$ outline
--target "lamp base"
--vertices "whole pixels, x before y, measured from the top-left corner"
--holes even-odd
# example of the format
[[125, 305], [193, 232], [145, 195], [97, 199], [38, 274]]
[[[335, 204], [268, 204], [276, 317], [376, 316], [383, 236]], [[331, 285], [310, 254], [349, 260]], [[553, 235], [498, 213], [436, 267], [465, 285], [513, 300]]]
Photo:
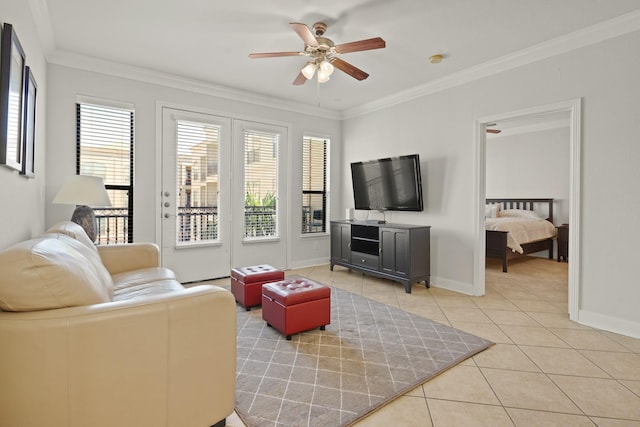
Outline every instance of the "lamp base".
[[71, 221], [76, 223], [80, 225], [85, 231], [87, 235], [92, 242], [95, 242], [97, 235], [97, 223], [93, 209], [91, 207], [84, 205], [78, 205], [72, 214]]

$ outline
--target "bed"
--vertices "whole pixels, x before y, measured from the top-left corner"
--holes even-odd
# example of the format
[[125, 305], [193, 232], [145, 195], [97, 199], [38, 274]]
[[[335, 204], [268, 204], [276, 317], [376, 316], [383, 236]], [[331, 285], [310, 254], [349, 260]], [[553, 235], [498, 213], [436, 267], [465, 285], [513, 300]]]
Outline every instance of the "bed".
[[486, 258], [501, 258], [503, 273], [508, 271], [508, 259], [521, 255], [525, 255], [547, 250], [549, 258], [553, 260], [553, 241], [556, 236], [556, 229], [553, 223], [553, 199], [545, 198], [530, 199], [516, 198], [509, 198], [505, 199], [486, 199], [485, 215], [486, 245]]

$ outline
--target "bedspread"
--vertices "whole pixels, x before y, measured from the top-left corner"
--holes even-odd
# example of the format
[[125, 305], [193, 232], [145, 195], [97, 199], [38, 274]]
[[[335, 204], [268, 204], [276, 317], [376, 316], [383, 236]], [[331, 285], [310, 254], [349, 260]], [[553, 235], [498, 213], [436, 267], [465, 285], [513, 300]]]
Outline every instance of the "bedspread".
[[528, 219], [509, 217], [500, 217], [498, 218], [486, 218], [486, 230], [504, 231], [508, 232], [507, 239], [507, 245], [511, 250], [521, 254], [524, 252], [521, 244], [533, 242], [555, 237], [556, 235], [556, 228], [551, 222], [541, 219]]

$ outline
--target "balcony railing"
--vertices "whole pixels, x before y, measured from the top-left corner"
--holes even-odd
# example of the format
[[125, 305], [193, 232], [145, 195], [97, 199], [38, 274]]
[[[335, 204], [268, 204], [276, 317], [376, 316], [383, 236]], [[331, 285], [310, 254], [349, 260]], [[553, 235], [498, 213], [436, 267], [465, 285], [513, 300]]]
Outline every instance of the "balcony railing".
[[99, 244], [108, 244], [127, 243], [129, 234], [129, 210], [126, 208], [98, 208], [94, 210], [97, 223], [98, 235], [96, 243]]
[[245, 232], [244, 237], [267, 237], [276, 235], [276, 210], [275, 206], [245, 206]]
[[[217, 240], [219, 235], [218, 222], [218, 206], [196, 207], [179, 206], [177, 216], [177, 242], [192, 242], [212, 240]], [[129, 228], [129, 211], [125, 208], [100, 208], [94, 210], [98, 226], [97, 244], [112, 244], [128, 242]], [[245, 206], [245, 237], [265, 237], [274, 236], [276, 232], [276, 208], [270, 206], [266, 207], [260, 206]]]
[[177, 220], [178, 227], [177, 234], [177, 242], [191, 242], [211, 240], [216, 240], [218, 237], [218, 210], [217, 206], [196, 207], [188, 207], [183, 206], [178, 207]]

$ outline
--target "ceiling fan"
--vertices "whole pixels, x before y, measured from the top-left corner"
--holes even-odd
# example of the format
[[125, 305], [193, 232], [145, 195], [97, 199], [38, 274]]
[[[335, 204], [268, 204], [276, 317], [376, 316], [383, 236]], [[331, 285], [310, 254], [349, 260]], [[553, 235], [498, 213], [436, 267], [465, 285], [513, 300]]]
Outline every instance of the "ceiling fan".
[[493, 127], [498, 125], [495, 123], [490, 123], [486, 125], [486, 132], [489, 133], [496, 134], [501, 133], [502, 130], [489, 127]]
[[294, 22], [289, 24], [304, 42], [304, 49], [300, 51], [260, 53], [250, 53], [248, 58], [260, 58], [294, 56], [305, 56], [311, 58], [293, 81], [293, 85], [301, 85], [313, 77], [314, 73], [317, 71], [318, 82], [322, 83], [328, 81], [335, 67], [358, 80], [365, 80], [370, 75], [338, 57], [339, 55], [353, 52], [383, 48], [387, 45], [385, 41], [379, 37], [336, 45], [332, 41], [324, 36], [327, 26], [324, 22], [318, 22], [313, 25], [313, 31], [305, 24]]

